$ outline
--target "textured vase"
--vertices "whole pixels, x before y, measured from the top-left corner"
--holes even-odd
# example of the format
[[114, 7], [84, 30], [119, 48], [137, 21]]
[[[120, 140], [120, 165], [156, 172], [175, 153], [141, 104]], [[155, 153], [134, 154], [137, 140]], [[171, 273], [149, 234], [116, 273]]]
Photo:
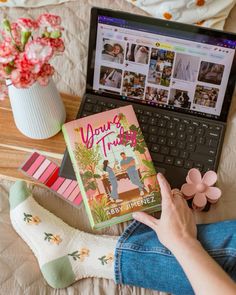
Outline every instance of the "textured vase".
[[66, 116], [65, 108], [59, 93], [54, 82], [51, 78], [47, 86], [42, 86], [37, 82], [33, 84], [30, 88], [23, 89], [23, 88], [20, 89], [13, 86], [9, 80], [8, 82], [9, 96], [12, 108], [15, 123], [17, 127], [24, 135], [33, 139], [44, 139], [52, 137], [60, 131], [63, 123], [65, 122]]

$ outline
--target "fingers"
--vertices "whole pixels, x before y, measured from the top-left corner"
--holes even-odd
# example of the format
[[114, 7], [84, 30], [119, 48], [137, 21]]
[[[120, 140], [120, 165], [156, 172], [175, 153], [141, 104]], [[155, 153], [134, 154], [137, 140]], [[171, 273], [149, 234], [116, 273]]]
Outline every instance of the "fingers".
[[172, 194], [170, 186], [168, 182], [165, 178], [161, 173], [158, 173], [157, 176], [157, 180], [158, 180], [161, 192], [162, 200], [162, 204], [165, 204], [172, 200]]
[[136, 212], [132, 214], [133, 218], [142, 223], [153, 229], [155, 231], [156, 231], [158, 224], [158, 220], [152, 216], [151, 216], [144, 212]]

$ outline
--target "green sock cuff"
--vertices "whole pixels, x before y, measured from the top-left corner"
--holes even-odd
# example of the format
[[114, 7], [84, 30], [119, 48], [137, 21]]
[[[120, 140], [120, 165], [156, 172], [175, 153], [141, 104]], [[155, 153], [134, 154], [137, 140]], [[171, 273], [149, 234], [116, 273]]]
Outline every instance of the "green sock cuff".
[[27, 187], [26, 182], [22, 181], [17, 181], [11, 186], [10, 190], [9, 197], [10, 208], [11, 210], [18, 206], [21, 203], [28, 198], [31, 194], [30, 190]]
[[43, 265], [41, 268], [42, 273], [45, 279], [50, 286], [54, 288], [65, 288], [69, 286], [73, 283], [74, 283], [76, 279], [70, 262], [68, 256], [64, 256], [49, 262]]

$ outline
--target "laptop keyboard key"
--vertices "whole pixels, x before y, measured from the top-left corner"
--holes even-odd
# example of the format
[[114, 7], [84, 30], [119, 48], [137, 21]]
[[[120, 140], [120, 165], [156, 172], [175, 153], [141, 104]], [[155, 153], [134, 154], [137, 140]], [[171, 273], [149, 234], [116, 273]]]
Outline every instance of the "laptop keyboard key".
[[185, 129], [185, 125], [183, 123], [179, 123], [177, 129], [179, 131], [184, 131]]
[[171, 121], [167, 123], [167, 128], [170, 129], [175, 129], [175, 125], [176, 126], [174, 122], [172, 121]]
[[170, 147], [172, 147], [176, 146], [176, 140], [174, 139], [168, 139], [167, 145]]
[[158, 126], [161, 127], [165, 127], [166, 123], [167, 122], [161, 119], [159, 120], [158, 121]]
[[169, 147], [163, 146], [162, 146], [160, 151], [162, 155], [163, 154], [168, 155], [169, 153]]
[[185, 160], [184, 165], [185, 168], [187, 169], [191, 169], [193, 166], [193, 161], [189, 160]]
[[141, 115], [139, 118], [139, 121], [142, 123], [147, 123], [148, 121], [148, 117], [146, 116]]
[[186, 151], [182, 150], [181, 152], [180, 150], [179, 157], [186, 159], [188, 158], [189, 153]]
[[175, 138], [176, 136], [176, 131], [174, 130], [168, 130], [167, 132], [167, 136], [171, 138]]
[[197, 137], [196, 143], [197, 142], [199, 144], [204, 144], [205, 142], [205, 138], [203, 137]]
[[189, 134], [193, 134], [195, 130], [194, 126], [191, 125], [187, 127], [187, 133]]
[[149, 119], [148, 123], [151, 125], [156, 125], [157, 124], [157, 120], [159, 119], [153, 117], [149, 118]]
[[96, 113], [98, 113], [102, 111], [102, 107], [99, 105], [94, 105], [93, 111]]
[[166, 134], [166, 129], [164, 128], [158, 128], [158, 135], [163, 136], [167, 135]]
[[159, 152], [160, 148], [160, 146], [156, 144], [152, 144], [151, 149], [152, 152], [157, 152], [155, 153]]
[[165, 163], [171, 165], [173, 164], [174, 160], [174, 158], [170, 156], [166, 156], [165, 159]]
[[150, 135], [148, 139], [148, 141], [152, 143], [156, 143], [158, 138], [157, 135]]
[[177, 136], [178, 139], [181, 140], [185, 140], [185, 133], [181, 132], [179, 132]]
[[152, 113], [149, 111], [144, 111], [143, 114], [150, 117], [151, 115], [152, 117]]
[[175, 166], [182, 167], [184, 163], [183, 159], [175, 159], [175, 163], [174, 161]]
[[191, 143], [193, 143], [195, 140], [195, 136], [191, 134], [187, 136], [187, 141]]
[[177, 143], [177, 147], [181, 149], [184, 149], [186, 144], [184, 141], [178, 141]]
[[84, 107], [84, 110], [89, 112], [93, 110], [93, 105], [89, 103], [86, 103]]
[[178, 149], [174, 148], [172, 148], [170, 152], [170, 155], [173, 156], [178, 156], [179, 152]]
[[165, 145], [166, 143], [166, 138], [162, 137], [159, 137], [158, 139], [158, 143], [162, 145]]
[[193, 143], [188, 144], [190, 143], [188, 143], [186, 147], [187, 150], [193, 152], [195, 151], [195, 144]]

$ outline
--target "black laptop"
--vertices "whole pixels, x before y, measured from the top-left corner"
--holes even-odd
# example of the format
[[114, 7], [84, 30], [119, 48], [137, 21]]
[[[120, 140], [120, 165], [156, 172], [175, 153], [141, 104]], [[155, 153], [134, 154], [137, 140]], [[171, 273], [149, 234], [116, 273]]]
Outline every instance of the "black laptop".
[[[184, 183], [187, 171], [194, 166], [202, 172], [209, 170], [217, 170], [220, 157], [229, 109], [235, 84], [236, 70], [236, 59], [235, 55], [236, 35], [220, 31], [121, 12], [97, 8], [92, 8], [90, 30], [87, 73], [87, 85], [77, 118], [87, 116], [129, 104], [133, 106], [157, 171], [164, 173], [173, 187], [179, 187]], [[59, 175], [69, 178], [76, 179], [69, 156], [66, 151]]]

